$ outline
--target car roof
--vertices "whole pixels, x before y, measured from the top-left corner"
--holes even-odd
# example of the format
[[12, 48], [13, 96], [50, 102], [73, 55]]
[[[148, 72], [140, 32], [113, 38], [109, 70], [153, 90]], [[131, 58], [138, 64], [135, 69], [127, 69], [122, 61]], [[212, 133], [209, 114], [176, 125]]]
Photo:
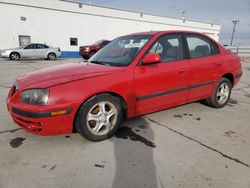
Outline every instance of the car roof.
[[34, 45], [32, 44], [38, 44], [42, 45], [49, 46], [49, 45], [42, 43], [29, 43], [23, 46], [32, 45], [30, 44]]
[[205, 35], [202, 33], [193, 31], [183, 30], [167, 30], [163, 31], [153, 31], [141, 32], [133, 33], [126, 36], [137, 35], [154, 35], [161, 34], [180, 33], [185, 33], [194, 34]]

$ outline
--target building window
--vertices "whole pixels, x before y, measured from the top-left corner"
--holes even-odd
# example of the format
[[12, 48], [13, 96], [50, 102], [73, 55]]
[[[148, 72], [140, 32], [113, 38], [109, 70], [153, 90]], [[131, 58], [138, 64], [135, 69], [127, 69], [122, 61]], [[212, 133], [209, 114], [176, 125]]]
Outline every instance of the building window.
[[70, 38], [70, 45], [73, 46], [77, 46], [78, 44], [78, 39], [76, 38]]

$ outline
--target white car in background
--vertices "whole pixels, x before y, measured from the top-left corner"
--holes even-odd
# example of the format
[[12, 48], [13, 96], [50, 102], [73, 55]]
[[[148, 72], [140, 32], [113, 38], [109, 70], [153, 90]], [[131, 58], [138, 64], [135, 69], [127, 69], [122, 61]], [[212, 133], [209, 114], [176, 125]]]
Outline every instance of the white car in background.
[[61, 56], [61, 52], [60, 48], [52, 47], [49, 46], [44, 44], [35, 43], [31, 43], [21, 47], [3, 50], [0, 51], [0, 56], [4, 58], [8, 58], [11, 60], [17, 61], [21, 58], [44, 58], [50, 60], [54, 60], [59, 57]]

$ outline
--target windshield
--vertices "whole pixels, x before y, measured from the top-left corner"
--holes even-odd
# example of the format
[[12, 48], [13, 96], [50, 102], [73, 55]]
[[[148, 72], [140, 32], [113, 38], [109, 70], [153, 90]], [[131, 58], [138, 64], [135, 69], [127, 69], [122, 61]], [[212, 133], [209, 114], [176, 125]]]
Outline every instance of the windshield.
[[99, 64], [114, 66], [126, 66], [130, 64], [134, 59], [138, 53], [144, 46], [149, 40], [152, 36], [146, 35], [148, 36], [143, 35], [145, 36], [135, 35], [137, 36], [126, 36], [118, 38], [114, 40], [103, 48], [103, 49], [97, 52], [93, 57], [89, 59], [89, 62]]

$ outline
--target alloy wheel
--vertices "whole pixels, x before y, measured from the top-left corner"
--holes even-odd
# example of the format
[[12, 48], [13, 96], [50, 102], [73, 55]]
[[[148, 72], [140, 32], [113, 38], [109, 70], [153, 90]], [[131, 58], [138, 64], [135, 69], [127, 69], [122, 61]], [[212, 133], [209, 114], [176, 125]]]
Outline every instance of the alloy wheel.
[[55, 55], [51, 53], [51, 54], [48, 55], [48, 59], [53, 60], [55, 60]]
[[224, 104], [228, 99], [230, 91], [229, 87], [227, 83], [224, 82], [218, 87], [216, 96], [217, 98], [217, 102], [220, 104]]
[[19, 61], [19, 55], [16, 53], [12, 53], [11, 56], [11, 60], [17, 61], [18, 59]]
[[117, 122], [118, 112], [115, 106], [111, 103], [107, 101], [103, 101], [94, 105], [89, 111], [87, 115], [86, 123], [89, 130], [92, 134], [101, 136], [106, 134], [112, 130]]

